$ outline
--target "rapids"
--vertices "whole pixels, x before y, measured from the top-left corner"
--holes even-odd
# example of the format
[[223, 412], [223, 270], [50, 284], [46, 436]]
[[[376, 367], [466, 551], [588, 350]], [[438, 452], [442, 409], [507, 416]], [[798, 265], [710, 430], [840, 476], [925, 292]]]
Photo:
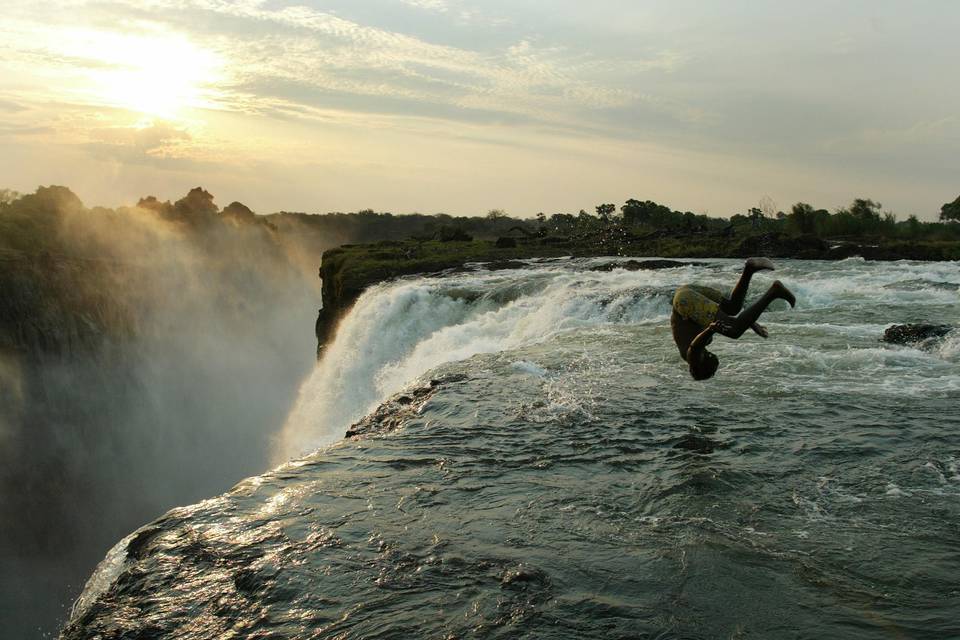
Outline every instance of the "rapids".
[[[603, 637], [766, 638], [772, 637], [939, 638], [960, 636], [960, 469], [960, 331], [926, 350], [879, 344], [884, 327], [901, 322], [958, 323], [960, 272], [956, 263], [780, 262], [776, 272], [755, 277], [752, 294], [779, 277], [797, 294], [797, 309], [775, 306], [761, 319], [771, 336], [713, 341], [721, 369], [708, 383], [691, 380], [672, 342], [668, 320], [672, 291], [686, 281], [730, 289], [741, 265], [729, 260], [660, 271], [590, 270], [604, 260], [530, 261], [525, 269], [410, 278], [375, 286], [360, 297], [305, 385], [276, 444], [277, 469], [242, 482], [222, 496], [172, 511], [118, 543], [91, 578], [62, 636], [209, 638]], [[442, 380], [399, 427], [343, 440], [345, 429], [391, 396], [426, 384]]]

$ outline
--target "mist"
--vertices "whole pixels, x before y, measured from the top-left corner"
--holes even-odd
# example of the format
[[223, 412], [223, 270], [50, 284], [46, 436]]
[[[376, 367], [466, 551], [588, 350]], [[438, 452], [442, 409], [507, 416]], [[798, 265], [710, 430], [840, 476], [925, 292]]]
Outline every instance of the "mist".
[[240, 204], [219, 211], [208, 193], [198, 188], [174, 205], [147, 198], [138, 206], [115, 210], [84, 207], [67, 189], [53, 187], [19, 199], [1, 209], [0, 279], [0, 475], [0, 614], [9, 637], [55, 633], [94, 567], [116, 540], [175, 506], [222, 493], [242, 478], [266, 470], [273, 440], [315, 358], [313, 327], [320, 298], [316, 269], [302, 250]]

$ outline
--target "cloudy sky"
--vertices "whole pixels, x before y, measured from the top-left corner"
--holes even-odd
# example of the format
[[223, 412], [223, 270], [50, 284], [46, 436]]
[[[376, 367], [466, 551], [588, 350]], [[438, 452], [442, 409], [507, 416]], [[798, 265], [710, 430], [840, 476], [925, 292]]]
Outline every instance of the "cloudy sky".
[[263, 214], [283, 209], [315, 212], [362, 209], [478, 214], [497, 207], [519, 216], [568, 211], [634, 198], [655, 200], [679, 209], [725, 216], [746, 210], [767, 195], [783, 209], [800, 200], [831, 209], [868, 196], [901, 215], [935, 219], [941, 204], [960, 196], [960, 45], [960, 2], [945, 0], [748, 1], [540, 0], [150, 0], [123, 2], [6, 0], [0, 29], [0, 186], [28, 192], [40, 184], [66, 184], [90, 205], [127, 204], [148, 193], [173, 200], [199, 184], [214, 193], [221, 205], [239, 199]]

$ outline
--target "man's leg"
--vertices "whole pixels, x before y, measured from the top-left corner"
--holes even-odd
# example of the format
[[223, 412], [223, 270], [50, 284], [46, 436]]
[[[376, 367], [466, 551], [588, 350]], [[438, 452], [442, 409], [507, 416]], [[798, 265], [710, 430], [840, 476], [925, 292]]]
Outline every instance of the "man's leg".
[[729, 299], [725, 299], [721, 304], [721, 310], [730, 317], [740, 313], [747, 293], [752, 276], [758, 271], [763, 270], [774, 270], [774, 265], [768, 258], [758, 257], [747, 259], [740, 278]]
[[721, 328], [719, 332], [726, 337], [737, 339], [748, 329], [753, 325], [774, 299], [784, 299], [793, 307], [796, 301], [795, 296], [777, 279], [763, 296], [756, 302], [736, 316], [730, 316], [721, 309], [717, 316], [717, 321]]

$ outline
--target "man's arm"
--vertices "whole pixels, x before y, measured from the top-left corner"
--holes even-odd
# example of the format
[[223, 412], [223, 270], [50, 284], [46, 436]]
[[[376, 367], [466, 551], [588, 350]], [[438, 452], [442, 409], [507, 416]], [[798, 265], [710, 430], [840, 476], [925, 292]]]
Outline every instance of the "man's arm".
[[717, 328], [716, 323], [711, 323], [708, 327], [699, 333], [691, 342], [687, 350], [687, 363], [696, 362], [699, 358], [699, 353], [711, 342], [713, 334], [717, 332]]
[[[740, 336], [730, 335], [734, 330], [733, 323], [737, 318], [718, 318], [710, 325], [716, 333], [735, 339]], [[769, 334], [765, 327], [757, 322], [752, 322], [750, 327], [756, 334], [764, 338], [768, 338]]]

